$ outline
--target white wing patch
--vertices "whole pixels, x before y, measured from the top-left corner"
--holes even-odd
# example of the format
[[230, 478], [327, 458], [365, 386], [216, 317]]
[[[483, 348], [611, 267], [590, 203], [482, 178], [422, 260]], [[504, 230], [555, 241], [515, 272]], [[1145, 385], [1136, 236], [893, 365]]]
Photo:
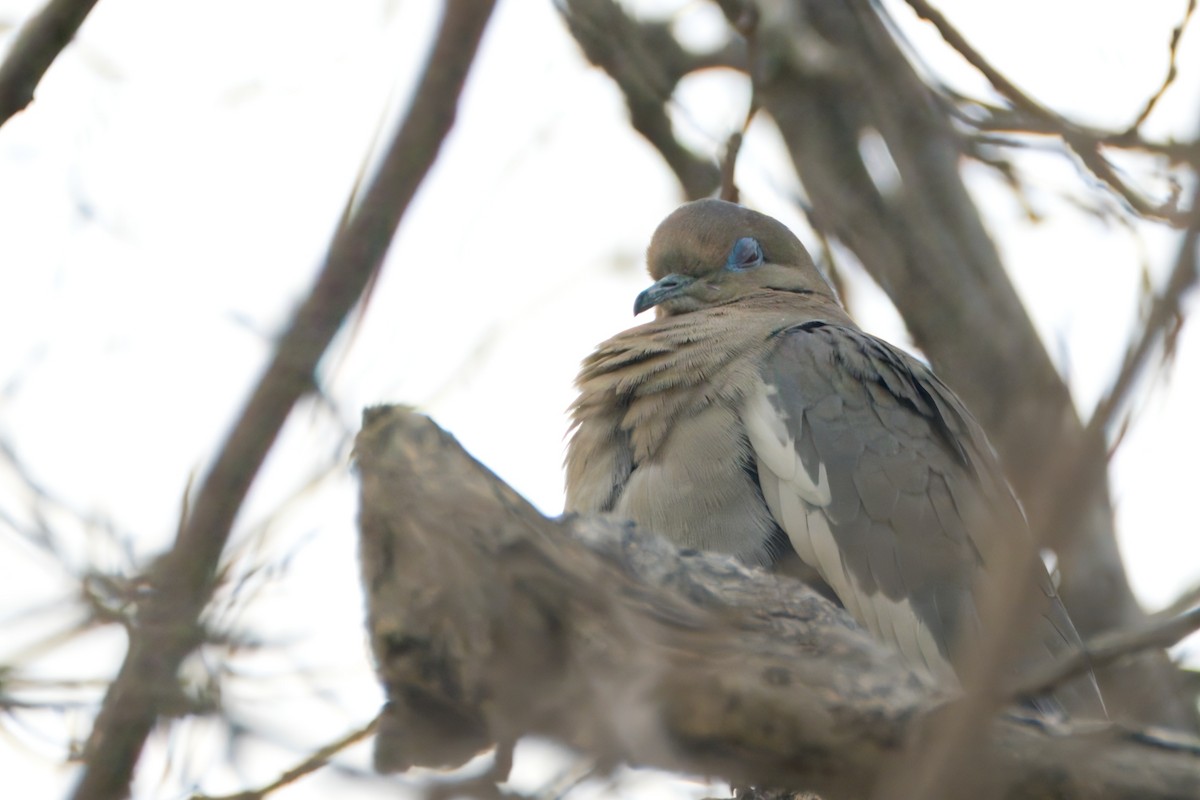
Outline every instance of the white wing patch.
[[[831, 493], [825, 465], [819, 464], [817, 481], [814, 483], [800, 458], [795, 441], [786, 427], [787, 418], [780, 415], [770, 398], [777, 394], [776, 388], [760, 382], [756, 390], [748, 394], [742, 409], [742, 418], [751, 444], [760, 463], [764, 463], [781, 482], [788, 484], [810, 505], [825, 507], [831, 502]], [[803, 424], [801, 420], [796, 420], [797, 426]]]
[[868, 628], [878, 638], [898, 648], [906, 664], [911, 668], [928, 671], [941, 685], [958, 686], [957, 676], [951, 664], [942, 653], [928, 628], [905, 600], [892, 600], [881, 593], [874, 593], [865, 601], [872, 606], [878, 620], [879, 630]]
[[892, 600], [881, 592], [865, 592], [847, 567], [824, 510], [833, 501], [825, 463], [818, 466], [818, 479], [815, 483], [804, 465], [786, 423], [771, 401], [776, 389], [761, 382], [747, 397], [742, 408], [742, 419], [757, 460], [759, 479], [767, 506], [801, 559], [816, 570], [832, 589], [852, 616], [878, 639], [896, 649], [910, 668], [930, 673], [939, 683], [957, 686], [957, 679], [952, 666], [942, 654], [932, 633], [905, 599]]
[[792, 533], [792, 526], [784, 527], [794, 544], [797, 538], [807, 539], [807, 544], [815, 554], [816, 561], [812, 564], [840, 597], [854, 595], [856, 599], [861, 599], [855, 583], [846, 567], [836, 540], [831, 530], [827, 519], [821, 509], [814, 509], [807, 512], [800, 537]]

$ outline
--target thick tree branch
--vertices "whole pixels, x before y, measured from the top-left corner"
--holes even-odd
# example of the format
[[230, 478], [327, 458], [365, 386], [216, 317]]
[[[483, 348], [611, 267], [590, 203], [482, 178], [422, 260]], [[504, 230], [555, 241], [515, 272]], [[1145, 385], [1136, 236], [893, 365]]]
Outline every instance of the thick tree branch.
[[33, 99], [35, 90], [48, 68], [73, 38], [97, 0], [51, 0], [41, 10], [24, 24], [0, 67], [0, 126], [27, 106]]
[[181, 662], [204, 639], [200, 617], [211, 596], [218, 563], [240, 506], [258, 470], [296, 401], [311, 388], [319, 359], [381, 264], [401, 218], [454, 122], [458, 99], [494, 2], [490, 0], [447, 0], [437, 37], [407, 115], [385, 153], [379, 169], [358, 206], [348, 210], [344, 222], [335, 235], [314, 288], [285, 331], [270, 362], [198, 492], [191, 514], [182, 526], [175, 545], [149, 576], [153, 589], [138, 610], [125, 661], [109, 689], [87, 745], [83, 774], [74, 796], [79, 800], [105, 800], [126, 795], [143, 743], [160, 716], [164, 697], [169, 697]]
[[[361, 482], [362, 558], [372, 645], [388, 699], [377, 742], [376, 763], [386, 769], [458, 763], [494, 741], [510, 742], [527, 733], [555, 737], [595, 758], [602, 769], [623, 762], [725, 778], [738, 785], [772, 785], [815, 791], [825, 800], [867, 797], [896, 774], [896, 766], [917, 757], [946, 705], [832, 605], [794, 580], [741, 567], [725, 556], [677, 550], [663, 540], [614, 521], [591, 518], [545, 519], [426, 418], [400, 407], [369, 409], [356, 445]], [[1200, 793], [1200, 742], [1163, 740], [1110, 726], [1074, 733], [1006, 716], [990, 723], [982, 755], [963, 776], [970, 796], [1017, 798], [1191, 798]]]

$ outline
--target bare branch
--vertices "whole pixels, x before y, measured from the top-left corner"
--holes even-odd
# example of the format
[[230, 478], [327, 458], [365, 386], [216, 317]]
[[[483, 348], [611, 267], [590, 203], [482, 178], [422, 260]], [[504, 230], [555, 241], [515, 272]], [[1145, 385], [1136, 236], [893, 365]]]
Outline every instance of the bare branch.
[[[1026, 495], [1026, 508], [1031, 518], [1041, 519], [1045, 530], [1069, 529], [1073, 520], [1086, 518], [1088, 511], [1087, 476], [1106, 467], [1108, 452], [1105, 445], [1109, 438], [1121, 435], [1127, 424], [1118, 414], [1152, 360], [1151, 356], [1157, 346], [1162, 345], [1164, 361], [1170, 356], [1175, 338], [1183, 322], [1182, 301], [1200, 278], [1197, 261], [1200, 244], [1200, 184], [1190, 197], [1189, 226], [1182, 238], [1174, 267], [1161, 294], [1154, 297], [1141, 331], [1127, 349], [1120, 368], [1110, 387], [1099, 401], [1080, 438], [1048, 456], [1044, 468], [1057, 479], [1048, 481], [1042, 491]], [[1110, 628], [1141, 628], [1144, 623], [1140, 619]], [[1179, 708], [1195, 708], [1194, 698], [1189, 697]], [[1126, 688], [1140, 689], [1135, 681]]]
[[689, 199], [708, 197], [720, 184], [720, 174], [713, 160], [695, 154], [677, 140], [666, 108], [679, 81], [692, 71], [735, 62], [737, 53], [729, 49], [706, 55], [697, 55], [684, 50], [674, 38], [666, 24], [641, 23], [630, 18], [614, 0], [560, 0], [559, 8], [571, 32], [589, 60], [609, 74], [625, 96], [632, 126], [656, 148], [677, 177]]
[[1150, 201], [1123, 179], [1104, 155], [1102, 138], [1090, 135], [1061, 132], [1060, 136], [1086, 169], [1103, 186], [1108, 188], [1136, 214], [1142, 218], [1179, 226], [1186, 223], [1187, 216], [1179, 210], [1173, 199], [1160, 204]]
[[[740, 192], [736, 183], [736, 165], [746, 133], [759, 107], [757, 92], [758, 81], [751, 79], [751, 101], [742, 128], [729, 136], [720, 165], [720, 199], [732, 202], [739, 202]], [[747, 4], [738, 15], [735, 27], [746, 43], [749, 64], [757, 63], [757, 29], [759, 18], [757, 7], [752, 4]]]
[[190, 514], [172, 550], [159, 560], [150, 578], [154, 589], [140, 605], [124, 663], [106, 696], [87, 745], [83, 776], [73, 796], [79, 800], [97, 800], [125, 796], [146, 738], [159, 717], [164, 697], [169, 697], [181, 662], [203, 638], [199, 617], [211, 597], [217, 567], [236, 516], [249, 487], [295, 402], [312, 387], [314, 371], [326, 348], [381, 264], [398, 223], [454, 122], [458, 99], [493, 5], [492, 0], [447, 0], [437, 36], [406, 118], [393, 139], [361, 203], [346, 215], [346, 222], [336, 232], [317, 282], [282, 336], [271, 361], [199, 489]]
[[194, 795], [192, 800], [261, 800], [276, 791], [325, 766], [337, 754], [372, 735], [378, 727], [379, 716], [371, 722], [320, 748], [307, 758], [281, 775], [278, 779], [261, 788], [224, 796]]
[[1143, 109], [1129, 129], [1129, 133], [1135, 134], [1140, 127], [1149, 117], [1158, 103], [1177, 76], [1177, 66], [1178, 48], [1182, 35], [1195, 11], [1196, 5], [1196, 0], [1189, 0], [1182, 20], [1172, 31], [1170, 37], [1168, 71], [1162, 83], [1158, 89], [1149, 99]]
[[1193, 289], [1200, 276], [1197, 266], [1197, 250], [1200, 245], [1200, 185], [1193, 193], [1189, 209], [1189, 225], [1183, 237], [1174, 266], [1162, 293], [1154, 298], [1145, 322], [1137, 338], [1127, 349], [1119, 371], [1111, 386], [1097, 405], [1088, 424], [1089, 430], [1110, 432], [1118, 410], [1127, 399], [1130, 392], [1149, 363], [1150, 355], [1158, 344], [1166, 342], [1182, 320], [1182, 304], [1184, 296]]
[[35, 90], [48, 68], [73, 38], [97, 0], [51, 0], [40, 11], [25, 23], [0, 67], [0, 126], [27, 106], [33, 99]]
[[720, 169], [720, 185], [719, 198], [731, 202], [739, 202], [740, 192], [736, 183], [736, 168], [737, 158], [740, 152], [744, 136], [743, 132], [736, 132], [731, 134], [726, 144], [724, 153], [721, 160]]
[[1200, 604], [1200, 584], [1195, 584], [1183, 592], [1169, 605], [1165, 608], [1155, 613], [1154, 617], [1159, 618], [1169, 618], [1177, 616], [1192, 609]]
[[[826, 800], [866, 797], [894, 777], [896, 765], [920, 757], [945, 704], [827, 601], [794, 580], [742, 567], [723, 555], [677, 550], [664, 540], [615, 521], [592, 518], [546, 519], [425, 418], [399, 407], [368, 409], [356, 447], [361, 483], [362, 555], [372, 645], [388, 700], [375, 759], [389, 768], [457, 763], [494, 741], [529, 734], [552, 736], [596, 759], [601, 772], [626, 763], [722, 777], [737, 785], [779, 786], [814, 791]], [[979, 758], [971, 762], [963, 796], [1076, 799], [1193, 797], [1200, 787], [1200, 742], [1159, 740], [1149, 734], [1106, 726], [1071, 732], [1035, 720], [1005, 717], [991, 721]]]
[[[1084, 166], [1101, 182], [1127, 203], [1140, 216], [1180, 225], [1179, 216], [1170, 204], [1157, 204], [1148, 200], [1121, 178], [1104, 157], [1102, 149], [1107, 140], [1113, 139], [1113, 135], [1078, 124], [1063, 117], [1026, 94], [977, 51], [955, 27], [936, 9], [925, 0], [905, 0], [919, 16], [932, 24], [946, 42], [987, 79], [997, 92], [1012, 103], [1023, 114], [1039, 122], [1039, 132], [1057, 135], [1077, 155]], [[1141, 118], [1122, 136], [1134, 139]], [[1152, 100], [1143, 113], [1148, 115], [1156, 100]], [[1172, 60], [1174, 56], [1174, 42], [1172, 48]]]
[[1066, 130], [1075, 126], [1048, 108], [1039, 103], [1014, 84], [1001, 72], [990, 64], [942, 14], [925, 0], [905, 0], [919, 17], [928, 21], [933, 25], [946, 43], [956, 51], [972, 66], [981, 73], [998, 92], [1017, 106], [1036, 116], [1052, 122], [1058, 130]]
[[1128, 655], [1150, 649], [1170, 647], [1200, 628], [1200, 607], [1174, 617], [1155, 617], [1139, 628], [1105, 634], [1089, 642], [1085, 652], [1077, 652], [1057, 663], [1051, 665], [1024, 680], [1011, 696], [1018, 700], [1045, 694], [1073, 677]]

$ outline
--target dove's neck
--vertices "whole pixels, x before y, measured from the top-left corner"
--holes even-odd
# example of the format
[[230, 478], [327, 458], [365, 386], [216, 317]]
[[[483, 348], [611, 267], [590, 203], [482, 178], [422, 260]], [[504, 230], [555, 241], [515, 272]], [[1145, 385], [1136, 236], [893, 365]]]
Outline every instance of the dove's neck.
[[628, 330], [603, 343], [584, 363], [578, 381], [581, 405], [606, 404], [623, 417], [622, 427], [631, 432], [635, 461], [651, 457], [662, 444], [673, 419], [694, 414], [713, 404], [736, 409], [757, 379], [758, 367], [773, 345], [776, 334], [794, 326], [818, 320], [841, 325], [854, 326], [844, 311], [827, 299], [801, 295], [772, 293], [706, 309], [666, 317]]

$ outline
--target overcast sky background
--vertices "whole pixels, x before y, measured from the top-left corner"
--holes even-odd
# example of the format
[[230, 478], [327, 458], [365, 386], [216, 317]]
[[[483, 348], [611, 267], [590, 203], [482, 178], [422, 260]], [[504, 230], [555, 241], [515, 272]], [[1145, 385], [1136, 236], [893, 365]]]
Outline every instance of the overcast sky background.
[[[0, 457], [0, 663], [21, 662], [23, 680], [86, 679], [84, 688], [27, 695], [49, 701], [98, 697], [124, 651], [121, 632], [102, 628], [59, 648], [37, 644], [83, 619], [70, 579], [86, 567], [123, 572], [170, 544], [188, 479], [200, 476], [268, 356], [274, 335], [307, 289], [365, 154], [407, 99], [440, 5], [430, 0], [212, 0], [104, 0], [38, 89], [36, 103], [0, 131], [0, 439], [61, 507], [42, 506], [65, 564], [20, 532], [34, 526], [32, 491]], [[243, 740], [236, 769], [220, 768], [226, 742], [211, 722], [191, 720], [156, 738], [136, 784], [138, 797], [175, 797], [195, 784], [215, 794], [268, 782], [309, 749], [368, 721], [381, 702], [364, 646], [348, 450], [363, 405], [398, 401], [421, 407], [547, 514], [561, 511], [563, 438], [576, 366], [596, 343], [632, 323], [632, 297], [648, 284], [641, 255], [655, 225], [680, 202], [679, 188], [656, 154], [629, 128], [621, 96], [604, 75], [586, 65], [548, 0], [502, 0], [477, 61], [454, 132], [401, 228], [363, 323], [322, 365], [326, 397], [298, 408], [253, 492], [236, 536], [242, 567], [272, 566], [247, 584], [256, 594], [236, 618], [238, 628], [280, 645], [238, 655], [224, 697], [238, 721], [275, 740]], [[1136, 317], [1142, 268], [1161, 281], [1178, 238], [1151, 225], [1105, 226], [1070, 201], [1087, 190], [1077, 169], [1049, 153], [1022, 158], [1040, 225], [987, 170], [968, 164], [972, 189], [1052, 356], [1065, 369], [1085, 418], [1114, 374]], [[1168, 38], [1187, 2], [1126, 3], [944, 0], [937, 5], [1009, 77], [1044, 103], [1083, 122], [1124, 128], [1166, 74]], [[1137, 398], [1142, 410], [1112, 469], [1122, 546], [1138, 595], [1153, 610], [1200, 579], [1200, 535], [1193, 515], [1200, 406], [1200, 343], [1193, 325], [1185, 328], [1173, 372]], [[71, 783], [63, 742], [85, 737], [90, 721], [81, 711], [22, 711], [0, 719], [0, 762], [14, 796], [56, 796]], [[714, 153], [743, 116], [750, 92], [742, 76], [718, 72], [689, 79], [677, 95], [674, 116], [689, 144]], [[787, 222], [809, 243], [813, 238], [791, 200], [800, 190], [772, 127], [760, 119], [751, 130], [738, 170], [745, 202]], [[1189, 30], [1181, 46], [1178, 80], [1144, 130], [1159, 138], [1193, 136], [1200, 118], [1200, 40]], [[985, 95], [987, 85], [899, 2], [887, 2], [929, 69], [962, 90]], [[642, 14], [674, 14], [680, 33], [699, 45], [723, 34], [716, 10], [697, 0], [629, 1]], [[879, 290], [856, 279], [848, 301], [864, 328], [907, 344], [900, 320]], [[382, 782], [329, 772], [279, 793], [288, 799], [373, 791]], [[573, 796], [663, 797], [663, 788], [641, 775]], [[531, 788], [555, 761], [550, 747], [531, 742], [517, 767]], [[0, 0], [0, 49], [38, 4]], [[704, 786], [681, 785], [675, 797], [703, 797]], [[360, 746], [344, 763], [363, 768], [369, 750]]]

